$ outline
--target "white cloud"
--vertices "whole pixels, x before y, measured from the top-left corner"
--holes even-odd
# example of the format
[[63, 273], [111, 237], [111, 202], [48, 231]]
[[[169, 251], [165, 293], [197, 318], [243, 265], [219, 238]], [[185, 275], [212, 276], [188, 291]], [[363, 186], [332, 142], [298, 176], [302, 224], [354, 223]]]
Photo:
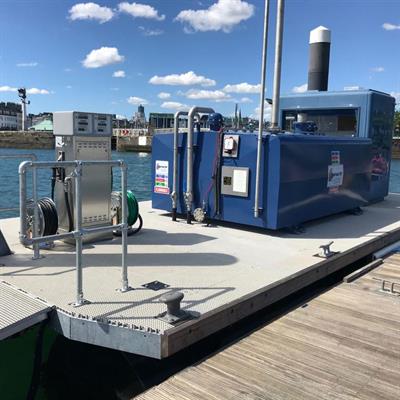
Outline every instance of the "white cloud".
[[143, 36], [158, 36], [163, 34], [164, 32], [163, 30], [157, 29], [151, 30], [153, 29], [146, 29], [145, 27], [141, 26], [138, 27], [138, 28], [142, 33]]
[[182, 10], [175, 19], [176, 20], [185, 24], [185, 30], [187, 33], [193, 31], [217, 31], [221, 30], [226, 33], [230, 32], [234, 26], [245, 20], [246, 20], [253, 16], [255, 8], [253, 5], [241, 0], [219, 0], [207, 9], [199, 10]]
[[[45, 89], [31, 88], [30, 88], [26, 90], [27, 95], [28, 94], [49, 94], [51, 93], [47, 90]], [[6, 86], [0, 86], [0, 92], [17, 92], [18, 88], [14, 87]]]
[[166, 109], [183, 110], [188, 110], [190, 107], [188, 105], [180, 103], [180, 102], [169, 101], [167, 102], [163, 102], [161, 105], [161, 107]]
[[193, 71], [189, 71], [189, 72], [181, 74], [174, 74], [163, 76], [153, 76], [149, 81], [149, 83], [157, 85], [195, 85], [208, 86], [212, 86], [216, 85], [216, 81], [205, 77], [200, 75], [196, 75]]
[[240, 103], [251, 103], [254, 101], [248, 97], [243, 97], [240, 99]]
[[64, 72], [72, 72], [72, 69], [70, 68], [64, 68]]
[[[270, 121], [271, 119], [271, 114], [272, 108], [270, 104], [268, 104], [265, 100], [264, 105], [264, 121]], [[260, 117], [260, 108], [259, 106], [254, 109], [254, 114], [250, 115], [251, 118], [259, 119]]]
[[165, 19], [165, 15], [159, 15], [158, 10], [151, 6], [146, 4], [122, 2], [118, 6], [118, 10], [128, 14], [135, 18], [140, 18], [155, 19], [161, 21]]
[[68, 89], [72, 89], [72, 86], [71, 85], [67, 85], [66, 88]]
[[132, 96], [130, 96], [127, 100], [128, 103], [134, 105], [144, 105], [148, 104], [148, 101], [146, 99], [138, 97]]
[[351, 91], [360, 90], [363, 88], [360, 86], [353, 85], [355, 86], [346, 86], [342, 89], [345, 91]]
[[160, 92], [157, 96], [159, 97], [157, 98], [164, 99], [169, 99], [171, 96], [171, 94], [166, 92]]
[[400, 30], [400, 24], [398, 25], [390, 23], [384, 23], [382, 26], [384, 30], [390, 31], [395, 30]]
[[123, 70], [118, 70], [114, 72], [112, 76], [116, 78], [125, 78], [126, 76], [125, 71]]
[[114, 91], [118, 91], [121, 90], [117, 87], [113, 87], [111, 88], [110, 89], [110, 90]]
[[391, 92], [390, 95], [395, 98], [396, 102], [396, 104], [400, 104], [400, 92]]
[[229, 84], [224, 87], [223, 90], [224, 91], [228, 93], [260, 93], [261, 88], [261, 84], [259, 84], [253, 85], [246, 82], [241, 82], [243, 83], [235, 84]]
[[7, 85], [5, 86], [0, 86], [0, 92], [17, 92], [17, 88], [8, 86]]
[[303, 84], [298, 86], [294, 86], [292, 89], [292, 92], [295, 93], [302, 93], [306, 92], [308, 88], [308, 84], [306, 83]]
[[230, 95], [220, 90], [213, 90], [215, 91], [202, 89], [200, 90], [196, 89], [192, 89], [185, 93], [185, 95], [188, 99], [192, 99], [211, 100], [219, 102], [224, 101], [231, 101], [233, 100]]
[[72, 20], [96, 20], [100, 22], [100, 23], [104, 23], [112, 19], [114, 15], [113, 9], [107, 7], [99, 6], [98, 4], [91, 2], [87, 3], [83, 3], [75, 4], [69, 11], [71, 21]]
[[380, 66], [376, 67], [371, 68], [372, 73], [373, 72], [379, 72], [377, 73], [382, 72], [386, 71], [385, 70], [384, 67]]
[[25, 62], [23, 63], [17, 63], [16, 66], [19, 67], [34, 67], [38, 66], [38, 62]]
[[29, 89], [27, 89], [26, 93], [29, 94], [33, 95], [35, 94], [39, 94], [46, 95], [51, 93], [49, 91], [45, 89], [31, 88]]
[[118, 49], [115, 47], [100, 47], [102, 48], [92, 50], [91, 52], [87, 54], [85, 59], [82, 63], [85, 68], [97, 68], [124, 61], [124, 56], [120, 55]]

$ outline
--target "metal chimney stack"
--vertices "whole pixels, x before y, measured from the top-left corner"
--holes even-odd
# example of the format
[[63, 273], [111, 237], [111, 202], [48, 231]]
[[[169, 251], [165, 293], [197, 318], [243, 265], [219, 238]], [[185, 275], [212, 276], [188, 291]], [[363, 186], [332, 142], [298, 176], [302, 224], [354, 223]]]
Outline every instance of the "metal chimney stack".
[[329, 67], [331, 36], [331, 31], [325, 27], [319, 26], [310, 32], [310, 38], [309, 42], [310, 46], [309, 58], [308, 81], [308, 90], [327, 91], [328, 87]]

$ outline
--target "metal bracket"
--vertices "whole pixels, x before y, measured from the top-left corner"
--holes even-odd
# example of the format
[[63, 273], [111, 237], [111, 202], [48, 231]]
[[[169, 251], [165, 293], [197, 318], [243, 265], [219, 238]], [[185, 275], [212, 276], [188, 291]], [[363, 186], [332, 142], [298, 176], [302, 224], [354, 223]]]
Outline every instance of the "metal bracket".
[[[384, 279], [382, 279], [381, 282], [381, 287], [380, 291], [383, 292], [393, 295], [400, 296], [400, 287], [400, 283], [399, 282], [395, 282]], [[399, 289], [396, 290], [395, 288], [397, 285], [399, 288]]]

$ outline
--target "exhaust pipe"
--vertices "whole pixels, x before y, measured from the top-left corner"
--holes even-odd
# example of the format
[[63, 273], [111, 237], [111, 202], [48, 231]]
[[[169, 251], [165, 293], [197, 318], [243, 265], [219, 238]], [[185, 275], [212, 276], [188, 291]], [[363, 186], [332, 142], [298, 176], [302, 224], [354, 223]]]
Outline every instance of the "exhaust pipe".
[[327, 91], [328, 89], [329, 67], [331, 36], [331, 31], [325, 27], [319, 26], [310, 32], [309, 49], [308, 87], [308, 90]]

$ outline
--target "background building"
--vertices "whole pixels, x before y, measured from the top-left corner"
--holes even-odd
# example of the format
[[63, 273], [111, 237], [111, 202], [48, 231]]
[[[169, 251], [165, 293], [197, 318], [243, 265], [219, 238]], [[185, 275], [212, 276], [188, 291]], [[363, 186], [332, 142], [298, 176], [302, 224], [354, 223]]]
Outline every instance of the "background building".
[[16, 131], [22, 129], [22, 111], [21, 104], [8, 102], [0, 102], [0, 130], [9, 130]]

